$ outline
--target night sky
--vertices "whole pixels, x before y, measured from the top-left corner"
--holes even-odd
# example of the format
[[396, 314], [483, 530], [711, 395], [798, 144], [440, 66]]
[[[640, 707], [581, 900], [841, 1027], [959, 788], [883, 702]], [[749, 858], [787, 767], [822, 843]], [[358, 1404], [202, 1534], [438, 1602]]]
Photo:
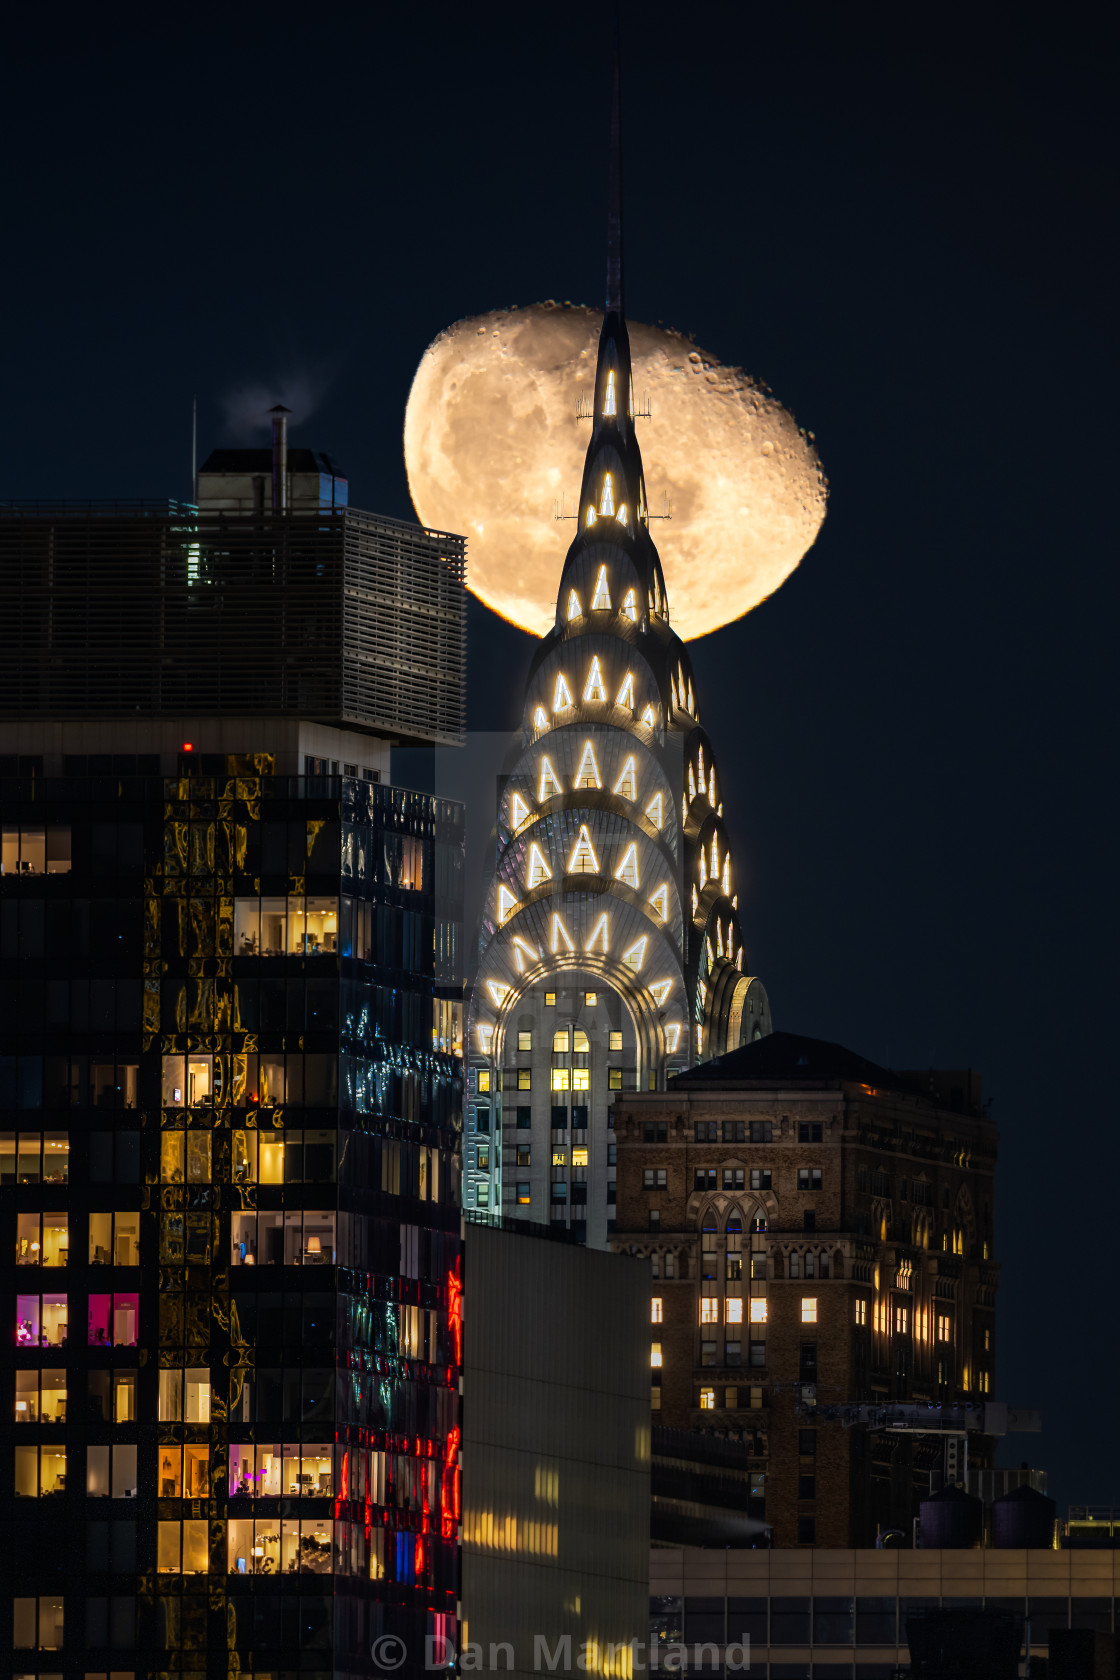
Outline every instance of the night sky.
[[[1115, 1300], [1114, 668], [1116, 391], [1116, 54], [1099, 10], [1002, 13], [1003, 31], [974, 10], [638, 5], [625, 3], [627, 310], [693, 333], [702, 347], [764, 379], [816, 437], [832, 493], [819, 542], [771, 602], [691, 649], [746, 887], [739, 902], [751, 967], [767, 981], [777, 1026], [839, 1041], [884, 1064], [980, 1067], [1003, 1136], [996, 1203], [1000, 1284], [997, 1395], [1044, 1411], [1044, 1435], [1007, 1441], [1001, 1461], [1041, 1464], [1058, 1502], [1120, 1503], [1112, 1414], [1118, 1369]], [[294, 8], [241, 5], [75, 13], [43, 8], [7, 20], [0, 76], [4, 180], [2, 497], [190, 495], [190, 399], [199, 395], [200, 451], [234, 440], [226, 415], [283, 396], [309, 414], [292, 439], [335, 454], [361, 507], [410, 516], [399, 436], [411, 375], [428, 340], [456, 317], [545, 298], [600, 303], [611, 29], [607, 8]], [[513, 725], [531, 641], [472, 603], [470, 724], [481, 731]], [[657, 417], [641, 438], [648, 466], [657, 462]]]

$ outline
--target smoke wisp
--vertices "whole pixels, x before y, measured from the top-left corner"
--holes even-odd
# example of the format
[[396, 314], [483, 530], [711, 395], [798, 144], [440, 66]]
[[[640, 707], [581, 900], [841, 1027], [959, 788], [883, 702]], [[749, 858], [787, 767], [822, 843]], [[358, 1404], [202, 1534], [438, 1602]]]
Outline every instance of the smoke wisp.
[[231, 389], [221, 398], [226, 433], [237, 439], [246, 442], [270, 425], [270, 409], [280, 403], [291, 411], [290, 424], [296, 425], [310, 417], [322, 403], [332, 381], [333, 371], [324, 367], [302, 367], [272, 382], [252, 381]]

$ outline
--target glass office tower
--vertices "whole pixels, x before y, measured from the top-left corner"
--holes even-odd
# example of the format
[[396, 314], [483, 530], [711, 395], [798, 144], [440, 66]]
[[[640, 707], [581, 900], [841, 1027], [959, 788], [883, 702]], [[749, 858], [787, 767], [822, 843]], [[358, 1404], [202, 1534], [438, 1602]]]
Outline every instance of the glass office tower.
[[[2, 1671], [28, 1675], [368, 1674], [373, 1641], [390, 1634], [405, 1642], [404, 1674], [422, 1669], [425, 1635], [454, 1631], [458, 1592], [460, 1288], [458, 1142], [461, 1120], [461, 1007], [455, 988], [461, 918], [463, 819], [459, 806], [376, 782], [355, 761], [384, 759], [383, 743], [347, 718], [223, 720], [201, 700], [195, 717], [0, 719], [0, 1106], [0, 1223], [6, 1321], [2, 1402], [11, 1425], [0, 1481], [5, 1506]], [[40, 628], [53, 603], [50, 579], [33, 598]], [[253, 548], [255, 522], [231, 515], [243, 548]], [[329, 774], [335, 752], [355, 774]]]

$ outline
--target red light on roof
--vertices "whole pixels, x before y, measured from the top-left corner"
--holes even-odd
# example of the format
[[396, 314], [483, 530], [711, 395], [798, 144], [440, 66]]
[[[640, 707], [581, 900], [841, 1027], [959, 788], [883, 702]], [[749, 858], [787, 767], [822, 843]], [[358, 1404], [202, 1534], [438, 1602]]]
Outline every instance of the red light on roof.
[[182, 750], [189, 753], [193, 751], [193, 743], [189, 742], [183, 743]]

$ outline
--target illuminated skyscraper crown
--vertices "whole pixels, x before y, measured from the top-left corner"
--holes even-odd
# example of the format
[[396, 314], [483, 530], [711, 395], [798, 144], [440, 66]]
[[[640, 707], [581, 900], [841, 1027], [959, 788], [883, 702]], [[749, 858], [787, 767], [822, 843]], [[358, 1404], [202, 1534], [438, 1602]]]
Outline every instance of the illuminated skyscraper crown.
[[723, 793], [710, 740], [700, 726], [690, 659], [671, 626], [662, 568], [650, 531], [627, 330], [623, 311], [618, 73], [616, 68], [608, 229], [607, 298], [597, 357], [592, 427], [581, 486], [577, 530], [563, 565], [554, 628], [542, 641], [532, 663], [524, 707], [521, 751], [505, 783], [498, 814], [496, 871], [487, 903], [471, 1009], [471, 1053], [501, 1062], [505, 1022], [523, 992], [567, 970], [620, 993], [636, 1031], [639, 1081], [770, 1032], [769, 1006], [761, 982], [746, 975], [738, 912], [738, 884], [723, 819]]

